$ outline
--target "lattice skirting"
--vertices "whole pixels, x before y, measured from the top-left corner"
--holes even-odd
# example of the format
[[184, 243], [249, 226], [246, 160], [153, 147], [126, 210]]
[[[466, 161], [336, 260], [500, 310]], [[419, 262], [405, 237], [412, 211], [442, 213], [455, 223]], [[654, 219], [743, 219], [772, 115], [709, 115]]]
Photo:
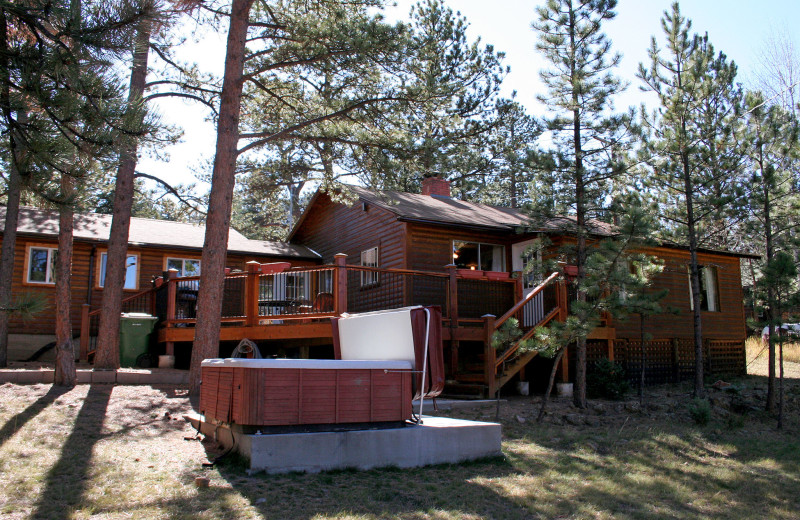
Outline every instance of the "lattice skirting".
[[[643, 354], [640, 340], [619, 339], [614, 341], [614, 359], [623, 365], [628, 379], [633, 382], [639, 381], [643, 355], [645, 364], [645, 384], [650, 385], [692, 380], [694, 374], [695, 352], [693, 339], [665, 338], [646, 341]], [[716, 376], [731, 376], [744, 375], [746, 372], [745, 341], [705, 339], [703, 347], [704, 373]], [[587, 358], [591, 369], [593, 362], [608, 355], [608, 341], [591, 341], [587, 342]]]

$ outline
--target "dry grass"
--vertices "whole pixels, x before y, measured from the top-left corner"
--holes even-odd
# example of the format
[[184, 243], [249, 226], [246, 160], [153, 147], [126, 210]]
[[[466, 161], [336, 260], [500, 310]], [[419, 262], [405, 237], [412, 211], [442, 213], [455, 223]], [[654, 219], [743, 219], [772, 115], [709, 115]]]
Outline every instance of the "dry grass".
[[[746, 349], [748, 362], [759, 357], [767, 357], [769, 351], [759, 337], [751, 337], [746, 340]], [[785, 362], [800, 363], [800, 343], [791, 343], [787, 342], [783, 344], [783, 354]], [[776, 353], [779, 352], [779, 345], [776, 344]]]
[[[717, 412], [709, 427], [693, 426], [686, 413], [687, 388], [669, 387], [650, 397], [648, 412], [620, 412], [621, 405], [609, 403], [589, 414], [601, 418], [597, 427], [533, 423], [536, 410], [530, 398], [513, 398], [500, 409], [504, 430], [504, 459], [407, 470], [340, 471], [315, 475], [249, 476], [235, 459], [208, 470], [201, 467], [213, 446], [183, 438], [194, 433], [178, 416], [190, 407], [184, 391], [171, 387], [139, 387], [81, 386], [64, 393], [48, 386], [0, 386], [0, 518], [185, 519], [203, 518], [236, 519], [354, 519], [603, 518], [796, 518], [800, 505], [800, 447], [797, 434], [800, 386], [793, 380], [787, 390], [790, 418], [786, 432], [775, 432], [772, 419], [750, 406], [746, 415]], [[764, 387], [762, 377], [735, 382], [745, 398], [757, 403]], [[455, 413], [465, 418], [494, 420], [493, 408]], [[576, 413], [566, 402], [555, 402], [553, 418]], [[197, 475], [209, 476], [212, 486], [200, 490], [192, 483]], [[717, 392], [715, 403], [727, 399], [730, 394]]]

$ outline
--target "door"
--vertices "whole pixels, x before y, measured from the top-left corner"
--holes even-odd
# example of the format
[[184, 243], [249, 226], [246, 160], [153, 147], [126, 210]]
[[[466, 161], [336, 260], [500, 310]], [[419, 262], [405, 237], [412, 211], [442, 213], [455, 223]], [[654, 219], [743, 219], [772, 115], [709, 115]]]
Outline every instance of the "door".
[[[512, 245], [512, 266], [514, 271], [520, 271], [522, 278], [523, 298], [530, 294], [544, 279], [541, 250], [531, 248], [537, 240], [530, 240]], [[544, 308], [543, 293], [538, 293], [523, 309], [523, 318], [521, 326], [526, 328], [534, 326], [544, 318]]]

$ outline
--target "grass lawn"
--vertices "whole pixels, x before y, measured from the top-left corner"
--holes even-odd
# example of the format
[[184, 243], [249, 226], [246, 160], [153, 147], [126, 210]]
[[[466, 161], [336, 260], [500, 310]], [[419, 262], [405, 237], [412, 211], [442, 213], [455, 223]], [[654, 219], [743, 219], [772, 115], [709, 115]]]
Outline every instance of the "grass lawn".
[[[80, 386], [65, 392], [49, 386], [0, 385], [0, 518], [158, 519], [163, 518], [273, 518], [277, 519], [372, 518], [436, 519], [493, 518], [797, 518], [800, 513], [800, 385], [797, 380], [788, 381], [788, 417], [785, 431], [775, 431], [775, 419], [762, 412], [765, 379], [752, 376], [738, 382], [738, 394], [712, 390], [714, 411], [710, 424], [697, 427], [686, 412], [689, 387], [666, 387], [652, 390], [643, 409], [633, 398], [625, 402], [594, 402], [591, 410], [584, 413], [557, 399], [545, 424], [534, 423], [536, 398], [512, 398], [501, 406], [504, 458], [408, 470], [343, 471], [312, 475], [248, 475], [235, 458], [208, 470], [201, 463], [215, 454], [211, 441], [184, 440], [195, 433], [180, 417], [191, 407], [183, 389], [171, 387]], [[494, 407], [463, 411], [451, 415], [474, 419], [494, 420]], [[198, 488], [193, 484], [196, 476], [210, 477], [210, 488]]]

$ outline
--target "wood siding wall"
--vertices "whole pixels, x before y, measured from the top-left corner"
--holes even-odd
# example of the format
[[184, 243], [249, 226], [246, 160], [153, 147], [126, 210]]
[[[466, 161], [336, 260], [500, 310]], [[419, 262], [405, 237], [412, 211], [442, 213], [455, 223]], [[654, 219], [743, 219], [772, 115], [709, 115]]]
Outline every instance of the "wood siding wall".
[[[27, 323], [18, 318], [12, 318], [9, 332], [17, 334], [53, 334], [55, 318], [55, 285], [26, 284], [26, 253], [29, 245], [57, 248], [57, 241], [45, 238], [21, 236], [17, 238], [15, 250], [15, 264], [12, 285], [12, 291], [15, 296], [26, 290], [42, 295], [46, 302], [46, 309]], [[91, 261], [92, 278], [91, 305], [94, 310], [102, 305], [103, 289], [97, 287], [98, 279], [98, 268], [101, 253], [106, 251], [106, 244], [76, 241], [74, 245], [71, 292], [72, 304], [71, 316], [74, 334], [78, 334], [80, 328], [81, 310], [82, 304], [87, 303]], [[129, 254], [139, 254], [138, 290], [125, 291], [126, 296], [151, 287], [151, 280], [163, 273], [166, 258], [200, 258], [201, 252], [170, 248], [157, 248], [129, 247]], [[243, 269], [246, 262], [252, 260], [263, 262], [287, 261], [296, 266], [317, 265], [314, 261], [236, 254], [230, 254], [226, 266], [235, 269]], [[91, 259], [93, 246], [96, 249], [94, 259]]]
[[493, 234], [486, 232], [467, 230], [437, 226], [408, 223], [408, 269], [431, 271], [442, 271], [444, 266], [453, 263], [452, 252], [452, 240], [458, 240], [472, 242], [478, 242], [505, 246], [506, 270], [510, 270], [511, 264], [510, 249], [511, 241], [506, 233]]
[[[452, 240], [458, 240], [503, 245], [506, 249], [506, 269], [510, 271], [512, 266], [511, 244], [536, 238], [534, 234], [522, 235], [499, 231], [495, 232], [459, 229], [454, 227], [399, 222], [393, 213], [368, 204], [365, 212], [360, 201], [349, 207], [331, 201], [327, 195], [319, 193], [294, 237], [293, 242], [308, 246], [322, 255], [324, 263], [331, 263], [335, 253], [346, 253], [348, 264], [360, 264], [360, 251], [377, 246], [381, 249], [379, 267], [441, 272], [444, 266], [452, 263]], [[689, 260], [689, 251], [669, 248], [654, 248], [648, 252], [665, 260], [664, 270], [654, 282], [656, 289], [668, 289], [669, 293], [663, 303], [665, 308], [676, 309], [680, 314], [670, 314], [649, 318], [645, 327], [657, 338], [691, 338], [693, 334], [692, 314], [689, 305], [688, 277], [685, 270]], [[742, 340], [746, 337], [739, 257], [727, 255], [705, 253], [699, 255], [700, 264], [717, 266], [720, 307], [719, 312], [703, 312], [703, 337], [719, 340]], [[618, 338], [636, 339], [639, 335], [638, 316], [634, 315], [626, 321], [614, 321]], [[565, 237], [553, 236], [551, 249], [555, 251], [564, 244]]]
[[[693, 338], [693, 323], [687, 267], [689, 263], [689, 251], [664, 248], [658, 248], [647, 252], [664, 260], [664, 270], [655, 279], [653, 286], [658, 289], [668, 289], [669, 293], [662, 301], [662, 307], [676, 310], [677, 314], [669, 313], [646, 318], [646, 330], [653, 334], [654, 339], [673, 338]], [[723, 340], [744, 340], [746, 336], [740, 264], [740, 258], [731, 256], [703, 253], [698, 253], [698, 260], [701, 265], [711, 265], [717, 268], [720, 310], [715, 312], [702, 311], [702, 333], [704, 338]], [[627, 321], [615, 321], [618, 338], [639, 339], [639, 316], [633, 315]]]
[[333, 263], [334, 255], [340, 253], [347, 254], [347, 264], [359, 265], [361, 261], [360, 252], [375, 247], [379, 248], [379, 268], [409, 268], [405, 255], [406, 247], [406, 224], [397, 221], [393, 213], [369, 204], [364, 209], [360, 201], [350, 206], [332, 202], [329, 196], [320, 192], [309, 208], [303, 222], [291, 242], [309, 247], [321, 255], [325, 264]]

